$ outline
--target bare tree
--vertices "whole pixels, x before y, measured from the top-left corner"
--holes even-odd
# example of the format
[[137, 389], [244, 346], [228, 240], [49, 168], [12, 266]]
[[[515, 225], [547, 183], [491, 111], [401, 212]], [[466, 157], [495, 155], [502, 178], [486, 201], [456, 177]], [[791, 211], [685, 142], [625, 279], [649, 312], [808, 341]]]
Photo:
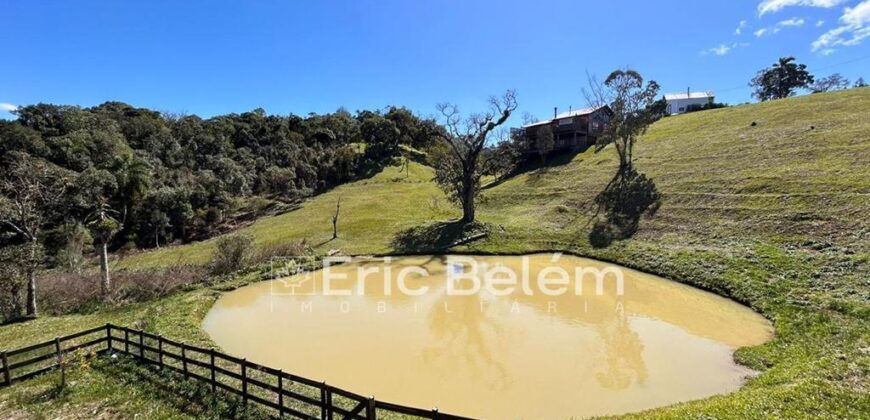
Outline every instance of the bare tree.
[[462, 223], [472, 223], [475, 219], [475, 201], [478, 194], [482, 167], [486, 166], [486, 162], [480, 162], [481, 153], [485, 148], [489, 136], [498, 127], [505, 123], [517, 107], [516, 95], [513, 90], [509, 90], [500, 97], [490, 97], [489, 102], [489, 110], [484, 113], [475, 113], [463, 118], [457, 105], [446, 103], [437, 104], [446, 133], [440, 135], [446, 143], [449, 151], [445, 156], [452, 160], [441, 164], [436, 169], [436, 178], [446, 193], [461, 204], [463, 211]]
[[[61, 201], [68, 186], [68, 177], [64, 170], [50, 163], [35, 159], [25, 154], [14, 154], [8, 162], [8, 171], [0, 182], [0, 224], [4, 224], [20, 235], [25, 242], [29, 243], [31, 261], [40, 261], [37, 255], [42, 248], [39, 242], [42, 229], [57, 206]], [[26, 316], [37, 317], [36, 296], [36, 272], [39, 264], [29, 264], [26, 268], [27, 281], [26, 292]]]
[[808, 88], [814, 93], [821, 93], [834, 90], [849, 89], [850, 81], [837, 72], [829, 76], [817, 79]]
[[339, 219], [340, 209], [340, 200], [341, 202], [340, 195], [337, 201], [335, 211], [333, 216], [332, 217], [333, 234], [332, 238], [333, 240], [338, 238], [337, 229], [337, 224]]

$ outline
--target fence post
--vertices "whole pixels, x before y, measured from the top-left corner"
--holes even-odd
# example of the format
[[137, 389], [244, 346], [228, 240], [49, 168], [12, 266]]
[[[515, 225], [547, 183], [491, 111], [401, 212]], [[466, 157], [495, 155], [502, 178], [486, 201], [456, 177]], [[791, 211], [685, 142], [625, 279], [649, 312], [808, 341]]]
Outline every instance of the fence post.
[[124, 327], [124, 350], [125, 354], [129, 354], [129, 329], [126, 327]]
[[2, 359], [4, 375], [4, 385], [8, 386], [11, 385], [11, 376], [8, 359], [6, 352], [0, 352], [0, 359]]
[[366, 411], [366, 419], [369, 420], [376, 420], [377, 416], [376, 411], [375, 400], [374, 396], [370, 396], [368, 399]]
[[278, 384], [277, 382], [278, 394], [279, 417], [283, 417], [284, 413], [284, 399], [283, 376], [283, 371], [279, 370], [277, 375], [278, 377]]
[[105, 327], [106, 328], [107, 344], [107, 353], [111, 354], [113, 350], [111, 328], [111, 324], [107, 323]]
[[162, 336], [158, 336], [158, 364], [161, 370], [162, 370], [164, 366], [163, 361], [163, 338]]
[[57, 358], [57, 364], [60, 369], [61, 373], [61, 388], [65, 387], [65, 368], [63, 362], [63, 358], [60, 341], [60, 337], [56, 337], [54, 341], [55, 341], [56, 356]]
[[247, 371], [247, 363], [246, 359], [242, 359], [241, 365], [242, 387], [243, 401], [246, 407], [248, 402]]
[[143, 330], [139, 329], [139, 337], [140, 357], [141, 361], [145, 361], [145, 355], [144, 350], [145, 352], [144, 343], [144, 337]]
[[321, 400], [323, 404], [321, 416], [323, 420], [332, 420], [332, 394], [330, 386], [324, 381], [321, 384]]
[[188, 372], [187, 362], [186, 351], [186, 344], [182, 342], [181, 344], [180, 342], [181, 355], [183, 371], [184, 377], [187, 378], [189, 377]]
[[211, 348], [209, 354], [210, 352], [210, 380], [211, 388], [213, 395], [216, 391], [216, 379], [215, 356], [215, 352], [214, 348]]

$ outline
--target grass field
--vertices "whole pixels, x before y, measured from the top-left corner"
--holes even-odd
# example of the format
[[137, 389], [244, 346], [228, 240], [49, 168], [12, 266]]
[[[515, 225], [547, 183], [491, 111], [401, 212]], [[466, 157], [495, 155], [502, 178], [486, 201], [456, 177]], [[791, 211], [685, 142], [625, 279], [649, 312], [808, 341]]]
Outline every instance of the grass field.
[[[541, 170], [524, 173], [486, 188], [478, 216], [491, 227], [489, 237], [453, 251], [488, 253], [514, 253], [559, 250], [614, 262], [707, 289], [750, 305], [774, 322], [777, 334], [770, 343], [736, 352], [739, 361], [762, 372], [736, 393], [654, 410], [641, 415], [667, 418], [824, 417], [858, 418], [870, 416], [870, 382], [870, 221], [870, 89], [866, 88], [688, 114], [659, 120], [642, 139], [636, 149], [636, 167], [653, 179], [663, 199], [656, 215], [642, 219], [635, 236], [600, 249], [589, 244], [593, 199], [611, 179], [617, 166], [613, 150], [585, 152]], [[319, 254], [338, 248], [349, 254], [395, 253], [395, 239], [403, 232], [425, 225], [437, 233], [437, 223], [458, 215], [431, 180], [432, 169], [412, 163], [409, 176], [392, 167], [369, 179], [343, 186], [312, 199], [296, 211], [262, 219], [241, 231], [251, 234], [258, 245], [307, 239]], [[0, 328], [0, 347], [14, 347], [105, 322], [126, 323], [144, 319], [147, 329], [208, 345], [198, 323], [219, 291], [204, 287], [157, 301], [95, 314], [50, 317]], [[153, 398], [144, 393], [134, 394], [118, 405], [102, 402], [113, 381], [99, 373], [87, 373], [65, 399], [37, 398], [41, 380], [0, 391], [0, 416], [63, 416], [96, 406], [97, 413], [135, 413]], [[133, 255], [115, 263], [116, 268], [152, 267], [183, 262], [206, 262], [213, 250], [212, 240]], [[331, 241], [331, 216], [339, 196], [342, 204], [338, 240]], [[154, 407], [185, 417], [185, 409], [155, 401]], [[12, 407], [8, 401], [25, 401]]]

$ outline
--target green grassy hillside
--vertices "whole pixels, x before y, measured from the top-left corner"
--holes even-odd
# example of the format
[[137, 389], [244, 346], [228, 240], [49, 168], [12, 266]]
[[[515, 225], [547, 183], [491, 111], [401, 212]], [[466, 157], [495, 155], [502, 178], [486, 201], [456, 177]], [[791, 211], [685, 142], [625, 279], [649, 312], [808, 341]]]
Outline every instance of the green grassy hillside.
[[[738, 351], [737, 360], [763, 372], [734, 394], [654, 410], [643, 414], [664, 417], [799, 417], [814, 415], [856, 418], [869, 415], [870, 344], [870, 186], [870, 89], [865, 88], [702, 112], [667, 118], [656, 123], [636, 146], [636, 168], [652, 178], [663, 198], [656, 215], [643, 218], [634, 237], [598, 249], [589, 242], [594, 209], [591, 203], [615, 173], [617, 161], [613, 150], [587, 151], [548, 168], [524, 173], [486, 188], [479, 217], [491, 226], [489, 237], [453, 251], [501, 253], [561, 250], [614, 262], [708, 289], [750, 305], [775, 322], [776, 338], [768, 344]], [[392, 167], [370, 179], [346, 185], [307, 201], [299, 210], [260, 220], [242, 231], [254, 236], [257, 244], [307, 239], [320, 254], [336, 248], [352, 254], [396, 252], [395, 238], [421, 225], [438, 234], [438, 222], [458, 215], [431, 180], [431, 169], [413, 164], [409, 177]], [[50, 337], [60, 330], [118, 319], [122, 321], [166, 313], [178, 323], [153, 322], [153, 329], [205, 341], [197, 322], [216, 292], [199, 290], [106, 314], [46, 318], [28, 324], [0, 327], [0, 342], [20, 343]], [[130, 268], [209, 260], [213, 241], [141, 253], [116, 262], [117, 266]], [[331, 241], [331, 214], [340, 195], [342, 206], [338, 241]], [[196, 315], [189, 314], [193, 300]]]
[[[634, 241], [690, 247], [695, 242], [707, 247], [737, 237], [800, 244], [809, 241], [849, 243], [867, 252], [867, 244], [856, 239], [868, 226], [861, 214], [867, 207], [870, 191], [868, 136], [870, 124], [863, 111], [870, 109], [870, 91], [863, 89], [702, 112], [667, 118], [655, 124], [636, 147], [636, 167], [653, 178], [664, 199], [657, 216], [643, 221]], [[240, 232], [252, 234], [259, 245], [306, 238], [321, 250], [339, 248], [354, 254], [392, 252], [391, 242], [396, 232], [434, 220], [447, 219], [456, 213], [432, 181], [432, 169], [412, 163], [410, 177], [392, 167], [370, 179], [348, 184], [308, 201], [299, 211], [262, 219]], [[506, 240], [514, 251], [542, 249], [558, 245], [584, 246], [588, 235], [589, 205], [614, 174], [617, 158], [609, 149], [596, 154], [590, 150], [573, 158], [569, 163], [519, 175], [485, 191], [479, 218], [504, 227], [504, 234], [474, 245], [475, 249], [505, 250]], [[137, 267], [171, 264], [181, 261], [205, 262], [211, 253], [213, 240], [142, 253], [120, 261], [120, 267]], [[339, 196], [342, 201], [339, 241], [323, 243], [331, 237], [330, 219]]]
[[[316, 250], [325, 252], [331, 249], [343, 249], [355, 253], [374, 253], [387, 251], [393, 233], [414, 226], [425, 220], [455, 217], [458, 211], [449, 204], [432, 180], [434, 173], [431, 168], [411, 162], [407, 172], [398, 167], [389, 167], [371, 178], [341, 186], [308, 201], [300, 209], [280, 215], [261, 219], [250, 226], [236, 232], [253, 236], [256, 246], [260, 246], [289, 241], [307, 240]], [[206, 263], [211, 256], [215, 243], [213, 239], [187, 245], [168, 247], [138, 254], [119, 261], [116, 266], [122, 268], [142, 268], [175, 264], [180, 262], [193, 263]], [[339, 197], [341, 201], [339, 225], [339, 238], [333, 241], [331, 220]]]

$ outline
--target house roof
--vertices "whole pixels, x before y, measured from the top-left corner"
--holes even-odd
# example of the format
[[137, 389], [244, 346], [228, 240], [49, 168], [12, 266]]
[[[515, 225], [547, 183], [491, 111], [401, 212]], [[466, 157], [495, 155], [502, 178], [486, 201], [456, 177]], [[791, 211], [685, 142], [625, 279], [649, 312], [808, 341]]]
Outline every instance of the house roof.
[[588, 115], [600, 109], [606, 108], [607, 105], [596, 107], [588, 107], [561, 113], [557, 114], [555, 118], [551, 119], [542, 120], [534, 123], [524, 125], [523, 128], [525, 128], [544, 124], [551, 123], [552, 121], [571, 117]]
[[716, 95], [711, 91], [706, 91], [702, 92], [680, 93], [670, 93], [664, 95], [665, 100], [680, 100], [693, 99], [712, 98]]

